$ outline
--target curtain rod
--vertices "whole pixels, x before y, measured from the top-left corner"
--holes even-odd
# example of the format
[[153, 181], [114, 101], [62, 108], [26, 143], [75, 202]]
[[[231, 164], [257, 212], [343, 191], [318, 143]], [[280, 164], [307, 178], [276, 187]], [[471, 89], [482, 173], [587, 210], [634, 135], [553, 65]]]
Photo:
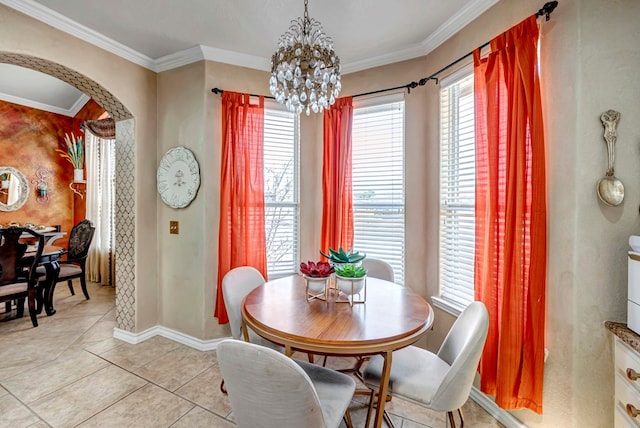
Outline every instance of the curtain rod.
[[[409, 94], [412, 88], [413, 89], [419, 86], [424, 86], [429, 81], [434, 79], [437, 85], [439, 81], [438, 76], [442, 73], [464, 60], [473, 54], [475, 50], [464, 55], [427, 77], [421, 79], [417, 82], [414, 81], [408, 84], [352, 95], [353, 98], [365, 96], [402, 89], [406, 89]], [[551, 13], [553, 12], [558, 5], [558, 1], [551, 1], [544, 4], [542, 8], [535, 14], [536, 18], [543, 16], [545, 16], [545, 21], [549, 21]], [[216, 94], [222, 94], [224, 91], [218, 88], [213, 88], [211, 91]], [[481, 50], [490, 44], [490, 42], [486, 42], [477, 49]], [[271, 99], [276, 99], [272, 96], [264, 96], [264, 98]], [[250, 94], [250, 96], [258, 97], [262, 95]]]

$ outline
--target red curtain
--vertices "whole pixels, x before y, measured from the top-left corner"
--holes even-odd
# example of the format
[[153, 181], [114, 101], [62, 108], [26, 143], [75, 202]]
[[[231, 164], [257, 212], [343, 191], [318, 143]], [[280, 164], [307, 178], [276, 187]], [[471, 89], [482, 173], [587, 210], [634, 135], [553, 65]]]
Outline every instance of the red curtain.
[[490, 315], [489, 334], [480, 364], [481, 390], [496, 397], [496, 404], [505, 409], [527, 408], [542, 414], [542, 389], [543, 385], [547, 248], [546, 237], [546, 203], [545, 154], [537, 56], [538, 30], [536, 19], [532, 16], [491, 41], [491, 54], [480, 60], [480, 50], [474, 52], [475, 105], [476, 113], [476, 220], [475, 297], [486, 304]]
[[250, 104], [249, 95], [225, 91], [222, 96], [222, 141], [218, 259], [218, 273], [215, 315], [221, 325], [229, 321], [223, 298], [221, 284], [223, 276], [231, 269], [241, 266], [253, 266], [267, 278], [266, 246], [264, 226], [264, 188], [263, 165], [264, 113], [264, 98], [260, 96], [258, 104]]
[[328, 110], [324, 110], [323, 123], [323, 208], [321, 236], [321, 250], [327, 252], [329, 248], [337, 249], [342, 246], [345, 251], [353, 246], [354, 229], [353, 220], [352, 185], [352, 161], [351, 157], [352, 149], [352, 135], [353, 101], [351, 96], [337, 99], [334, 105]]

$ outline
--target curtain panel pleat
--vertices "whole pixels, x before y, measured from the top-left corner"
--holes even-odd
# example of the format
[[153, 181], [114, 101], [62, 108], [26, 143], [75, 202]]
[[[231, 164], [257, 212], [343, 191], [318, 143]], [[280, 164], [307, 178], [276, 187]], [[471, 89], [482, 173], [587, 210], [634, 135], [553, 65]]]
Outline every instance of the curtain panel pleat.
[[221, 325], [229, 321], [222, 293], [221, 280], [231, 269], [241, 266], [253, 266], [266, 278], [267, 270], [264, 216], [264, 188], [263, 165], [264, 123], [264, 98], [260, 96], [258, 104], [251, 104], [249, 95], [224, 91], [222, 98], [222, 138], [219, 239], [218, 248], [218, 271], [215, 315]]
[[91, 120], [83, 122], [83, 125], [93, 134], [98, 137], [106, 139], [115, 139], [115, 120], [112, 118], [105, 118], [107, 119], [95, 120]]
[[323, 122], [323, 204], [321, 238], [321, 250], [325, 252], [330, 248], [337, 249], [341, 246], [346, 250], [353, 246], [354, 236], [354, 227], [352, 193], [352, 137], [353, 103], [352, 96], [337, 99], [335, 104], [329, 109], [324, 111]]
[[491, 54], [481, 59], [479, 49], [474, 54], [475, 104], [476, 113], [476, 219], [475, 298], [485, 303], [490, 313], [489, 333], [480, 364], [481, 391], [496, 397], [496, 404], [505, 409], [527, 408], [537, 413], [542, 413], [546, 285], [546, 259], [547, 255], [545, 155], [540, 88], [537, 59], [538, 28], [536, 18], [532, 16], [491, 41]]

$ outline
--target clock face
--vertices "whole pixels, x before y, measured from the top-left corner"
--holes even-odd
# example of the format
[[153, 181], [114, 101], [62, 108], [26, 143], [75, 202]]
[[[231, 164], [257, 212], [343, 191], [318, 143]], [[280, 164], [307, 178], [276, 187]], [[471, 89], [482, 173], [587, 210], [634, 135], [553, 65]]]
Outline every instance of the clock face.
[[199, 166], [192, 152], [184, 147], [179, 146], [171, 149], [164, 155], [160, 162], [157, 172], [157, 189], [161, 196], [164, 203], [173, 208], [183, 208], [189, 205], [196, 195], [199, 188], [200, 182]]

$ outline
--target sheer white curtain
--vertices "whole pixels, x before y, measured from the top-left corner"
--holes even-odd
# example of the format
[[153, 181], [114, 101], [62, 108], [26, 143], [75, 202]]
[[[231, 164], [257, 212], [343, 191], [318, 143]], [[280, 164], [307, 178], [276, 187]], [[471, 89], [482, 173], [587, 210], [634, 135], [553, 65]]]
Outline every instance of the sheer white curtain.
[[112, 255], [114, 236], [114, 214], [115, 194], [114, 190], [115, 162], [115, 139], [99, 138], [86, 129], [86, 165], [87, 169], [86, 198], [86, 217], [94, 223], [95, 229], [93, 241], [89, 251], [86, 267], [87, 280], [104, 284], [112, 284], [113, 273], [114, 269]]

